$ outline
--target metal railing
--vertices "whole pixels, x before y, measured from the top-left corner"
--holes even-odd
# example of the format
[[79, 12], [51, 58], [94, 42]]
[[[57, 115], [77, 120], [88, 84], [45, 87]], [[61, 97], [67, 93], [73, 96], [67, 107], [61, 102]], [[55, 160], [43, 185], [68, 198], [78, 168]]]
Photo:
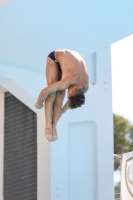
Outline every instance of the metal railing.
[[[119, 200], [120, 198], [120, 193], [116, 193], [118, 194], [115, 194], [115, 200]], [[122, 157], [122, 155], [113, 154], [114, 158], [118, 158], [121, 159]]]
[[120, 198], [120, 194], [118, 193], [119, 194], [115, 194], [115, 198]]
[[121, 160], [122, 156], [122, 155], [113, 154], [114, 158], [120, 158]]

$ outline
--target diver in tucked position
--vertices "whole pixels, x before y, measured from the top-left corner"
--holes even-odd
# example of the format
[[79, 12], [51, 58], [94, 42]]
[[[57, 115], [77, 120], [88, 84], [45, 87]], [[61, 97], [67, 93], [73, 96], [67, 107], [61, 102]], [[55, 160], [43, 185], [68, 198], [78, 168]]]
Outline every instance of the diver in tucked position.
[[[77, 52], [70, 50], [58, 50], [51, 52], [48, 56], [46, 66], [46, 73], [47, 85], [49, 86], [42, 90], [35, 105], [36, 108], [40, 109], [43, 107], [43, 103], [45, 100], [45, 117], [46, 121], [45, 130], [45, 135], [49, 142], [55, 141], [58, 137], [56, 127], [58, 121], [62, 114], [70, 108], [70, 109], [74, 109], [78, 107], [81, 107], [85, 102], [85, 98], [84, 93], [86, 93], [88, 89], [89, 82], [89, 78], [87, 72], [86, 65], [82, 57]], [[67, 95], [68, 100], [66, 104], [62, 107], [64, 96], [65, 98], [65, 92], [68, 88]]]

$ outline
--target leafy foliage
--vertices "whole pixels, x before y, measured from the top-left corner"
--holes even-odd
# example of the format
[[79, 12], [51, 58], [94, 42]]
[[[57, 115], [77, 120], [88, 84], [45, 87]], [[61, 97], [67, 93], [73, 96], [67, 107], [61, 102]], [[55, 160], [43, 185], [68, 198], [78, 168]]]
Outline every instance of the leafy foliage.
[[[117, 154], [122, 154], [128, 152], [133, 151], [133, 125], [126, 119], [121, 116], [115, 114], [113, 115], [114, 125], [114, 153]], [[114, 165], [115, 170], [119, 168], [120, 166], [120, 164], [119, 159], [115, 159], [115, 167]]]
[[118, 182], [115, 186], [115, 194], [119, 194], [120, 192], [120, 182]]

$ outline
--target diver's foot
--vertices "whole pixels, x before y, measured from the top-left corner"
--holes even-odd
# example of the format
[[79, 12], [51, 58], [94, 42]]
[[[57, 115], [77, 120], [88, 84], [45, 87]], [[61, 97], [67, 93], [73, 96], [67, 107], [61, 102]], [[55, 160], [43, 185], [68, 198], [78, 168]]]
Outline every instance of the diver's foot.
[[57, 140], [58, 138], [58, 136], [56, 128], [53, 128], [52, 133], [52, 140], [53, 142]]
[[45, 129], [45, 135], [46, 137], [49, 142], [52, 142], [52, 128], [48, 127], [46, 128]]

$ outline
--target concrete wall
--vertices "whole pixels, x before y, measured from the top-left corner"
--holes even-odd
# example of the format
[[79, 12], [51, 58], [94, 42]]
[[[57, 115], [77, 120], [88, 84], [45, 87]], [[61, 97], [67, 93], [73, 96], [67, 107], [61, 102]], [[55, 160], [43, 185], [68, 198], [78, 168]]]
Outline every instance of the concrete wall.
[[3, 199], [3, 179], [4, 175], [3, 174], [4, 170], [4, 166], [3, 162], [4, 158], [4, 95], [1, 89], [0, 96], [0, 199], [4, 200]]
[[[50, 145], [44, 137], [44, 117], [43, 110], [38, 110], [34, 108], [34, 105], [37, 97], [41, 89], [46, 86], [44, 74], [34, 72], [9, 66], [10, 65], [0, 65], [0, 82], [1, 86], [21, 100], [24, 103], [36, 112], [40, 120], [38, 128], [38, 145], [39, 151], [38, 164], [39, 168], [38, 175], [38, 196], [39, 200], [43, 199], [46, 195], [49, 200], [54, 200], [58, 199], [69, 200], [75, 198], [78, 200], [91, 198], [93, 200], [113, 200], [113, 134], [112, 111], [111, 80], [111, 70], [110, 51], [110, 47], [107, 47], [85, 58], [90, 76], [90, 88], [86, 96], [86, 104], [76, 110], [72, 111], [70, 110], [62, 116], [58, 124], [58, 129], [59, 139]], [[49, 188], [48, 192], [46, 193], [44, 188]]]

